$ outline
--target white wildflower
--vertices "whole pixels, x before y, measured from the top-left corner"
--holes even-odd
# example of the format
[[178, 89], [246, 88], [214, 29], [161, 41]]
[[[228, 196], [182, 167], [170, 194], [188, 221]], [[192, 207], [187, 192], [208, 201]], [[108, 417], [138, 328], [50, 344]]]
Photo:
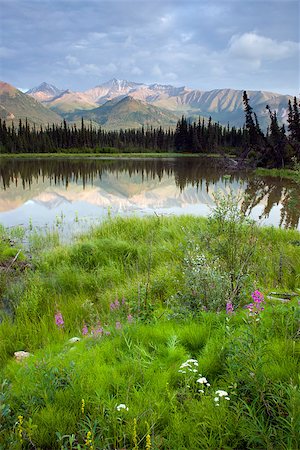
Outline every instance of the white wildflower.
[[117, 405], [116, 407], [117, 411], [125, 410], [128, 411], [129, 409], [126, 405], [122, 403], [122, 404]]
[[218, 390], [214, 393], [220, 397], [225, 397], [227, 396], [228, 398], [228, 393], [226, 391], [222, 390]]
[[201, 377], [196, 381], [199, 383], [203, 384], [207, 384], [207, 380], [206, 377]]

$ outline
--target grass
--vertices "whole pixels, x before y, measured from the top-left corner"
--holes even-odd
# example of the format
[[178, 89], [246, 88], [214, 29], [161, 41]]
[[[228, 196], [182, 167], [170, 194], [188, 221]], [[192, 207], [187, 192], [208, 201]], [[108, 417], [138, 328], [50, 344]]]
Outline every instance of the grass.
[[132, 149], [125, 150], [122, 152], [116, 148], [105, 148], [96, 150], [92, 152], [91, 149], [86, 149], [86, 152], [81, 149], [70, 149], [70, 152], [63, 149], [55, 153], [0, 153], [0, 158], [62, 158], [78, 158], [82, 157], [103, 158], [115, 157], [134, 158], [140, 157], [145, 158], [161, 158], [170, 157], [174, 158], [181, 157], [199, 157], [203, 156], [208, 157], [219, 157], [219, 154], [197, 153], [198, 154], [185, 152], [187, 153], [164, 152], [150, 152], [146, 150]]
[[259, 176], [270, 177], [279, 177], [285, 179], [289, 179], [294, 181], [298, 183], [300, 183], [300, 175], [299, 170], [287, 169], [267, 169], [259, 168], [255, 170], [255, 174]]
[[[109, 220], [67, 246], [60, 245], [56, 236], [52, 241], [36, 234], [29, 244], [29, 251], [32, 255], [32, 267], [21, 273], [18, 283], [7, 283], [5, 294], [14, 306], [11, 314], [3, 313], [0, 328], [0, 373], [2, 381], [0, 392], [0, 448], [20, 449], [25, 448], [57, 449], [62, 448], [133, 449], [157, 449], [299, 449], [299, 337], [300, 235], [298, 231], [254, 227], [236, 219], [231, 224], [215, 216], [210, 220], [191, 217], [118, 218]], [[232, 287], [227, 292], [218, 271], [225, 275], [229, 271], [234, 278], [235, 263], [250, 255], [247, 266], [237, 276], [238, 293], [234, 296], [234, 314], [226, 315], [225, 309]], [[244, 306], [251, 301], [251, 291], [260, 289], [265, 296], [265, 309], [252, 317]], [[267, 299], [267, 293], [274, 291], [297, 294], [288, 303]], [[199, 254], [217, 276], [202, 279], [199, 270]], [[182, 363], [191, 358], [198, 360], [197, 372], [178, 373]], [[14, 361], [13, 353], [18, 350], [27, 350], [33, 355], [21, 363]], [[62, 313], [65, 325], [61, 328], [56, 326], [54, 317], [57, 310]], [[203, 287], [213, 300], [214, 308], [205, 306]], [[216, 390], [226, 390], [230, 399], [221, 398], [216, 403]], [[217, 298], [215, 293], [223, 290], [210, 285], [211, 280], [224, 286], [223, 294]], [[79, 342], [68, 342], [74, 336], [81, 338]], [[204, 376], [209, 384], [196, 382]], [[81, 335], [85, 325], [89, 333]], [[9, 232], [1, 229], [2, 236]]]

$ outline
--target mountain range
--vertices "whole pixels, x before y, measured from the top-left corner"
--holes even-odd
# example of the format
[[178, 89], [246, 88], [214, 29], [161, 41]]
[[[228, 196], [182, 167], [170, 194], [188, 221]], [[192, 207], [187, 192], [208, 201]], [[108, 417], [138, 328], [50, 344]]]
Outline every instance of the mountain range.
[[[217, 89], [209, 91], [205, 91], [184, 87], [175, 87], [171, 85], [137, 83], [115, 78], [83, 92], [74, 92], [69, 89], [61, 89], [45, 82], [31, 89], [24, 94], [19, 91], [18, 97], [23, 103], [23, 108], [16, 109], [16, 104], [10, 105], [7, 97], [12, 100], [11, 96], [2, 95], [2, 85], [10, 86], [5, 83], [0, 83], [0, 114], [2, 118], [6, 117], [8, 121], [13, 117], [18, 118], [22, 109], [22, 117], [26, 114], [25, 97], [36, 101], [34, 108], [32, 103], [28, 104], [27, 116], [30, 122], [41, 123], [56, 123], [65, 119], [69, 122], [79, 123], [82, 118], [107, 129], [135, 128], [149, 125], [167, 127], [174, 127], [178, 119], [182, 114], [191, 119], [195, 119], [199, 116], [206, 118], [211, 116], [212, 120], [225, 125], [240, 127], [244, 125], [243, 91], [231, 89]], [[279, 123], [286, 123], [288, 100], [293, 98], [287, 95], [263, 91], [247, 91], [251, 106], [256, 113], [261, 127], [265, 130], [269, 123], [269, 115], [266, 107], [267, 103], [272, 110], [276, 111]], [[37, 108], [36, 104], [43, 108], [39, 116], [32, 111]], [[48, 116], [47, 113], [56, 115]]]
[[[169, 112], [178, 117], [183, 114], [189, 117], [201, 116], [207, 118], [211, 116], [213, 120], [225, 124], [229, 123], [239, 127], [244, 125], [243, 91], [231, 89], [217, 89], [209, 91], [204, 91], [183, 86], [178, 88], [170, 85], [136, 83], [131, 81], [114, 79], [82, 92], [73, 92], [69, 90], [59, 90], [54, 86], [43, 83], [38, 87], [26, 92], [38, 100], [45, 96], [42, 101], [44, 105], [61, 115], [72, 120], [69, 114], [76, 112], [76, 116], [80, 116], [82, 110], [91, 111], [91, 119], [97, 108], [109, 101], [121, 100], [126, 96], [140, 102], [139, 105], [151, 105]], [[267, 103], [272, 110], [276, 110], [280, 123], [286, 123], [287, 115], [287, 106], [290, 96], [264, 91], [247, 91], [252, 106], [257, 115], [262, 127], [266, 128], [268, 121], [268, 112], [266, 108]], [[86, 112], [83, 117], [89, 117]], [[99, 108], [96, 115], [100, 112]]]

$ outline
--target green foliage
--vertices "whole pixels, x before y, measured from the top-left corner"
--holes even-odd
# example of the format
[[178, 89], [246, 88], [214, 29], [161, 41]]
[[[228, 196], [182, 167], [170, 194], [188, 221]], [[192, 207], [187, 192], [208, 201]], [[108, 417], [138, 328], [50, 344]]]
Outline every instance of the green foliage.
[[187, 249], [185, 257], [183, 261], [183, 283], [180, 290], [173, 298], [171, 302], [176, 316], [179, 317], [185, 317], [187, 313], [197, 317], [200, 311], [207, 310], [213, 310], [217, 311], [225, 308], [226, 302], [230, 300], [231, 285], [229, 276], [221, 267], [217, 260], [209, 261], [204, 254], [201, 254], [199, 246], [193, 246], [191, 250]]
[[[297, 448], [299, 440], [299, 374], [300, 352], [298, 334], [299, 312], [297, 295], [287, 303], [268, 299], [266, 293], [276, 287], [279, 292], [300, 289], [300, 261], [299, 232], [253, 227], [232, 204], [228, 210], [223, 200], [209, 220], [189, 217], [110, 219], [70, 245], [62, 246], [53, 238], [52, 247], [43, 249], [43, 239], [35, 236], [32, 244], [34, 268], [21, 274], [22, 287], [6, 288], [13, 306], [13, 317], [3, 312], [0, 327], [0, 376], [3, 381], [0, 391], [0, 448], [75, 448], [146, 448], [146, 438], [149, 433], [152, 448], [226, 448], [230, 449]], [[265, 293], [265, 310], [251, 317], [248, 310], [236, 305], [249, 303], [251, 291], [258, 287]], [[236, 297], [234, 314], [225, 316], [225, 304], [236, 285], [241, 287]], [[26, 349], [33, 355], [20, 363], [14, 361], [13, 352]], [[179, 372], [182, 363], [197, 359], [192, 371]], [[59, 330], [53, 317], [58, 310], [63, 315], [64, 325]], [[249, 260], [240, 282], [237, 260], [241, 265], [245, 258]], [[230, 401], [215, 393], [225, 390]], [[89, 330], [85, 336], [81, 331], [84, 323]], [[68, 342], [74, 336], [81, 338], [79, 342]], [[181, 313], [179, 322], [174, 315], [174, 310]], [[180, 292], [176, 306], [171, 301]], [[197, 289], [197, 302], [192, 294]]]

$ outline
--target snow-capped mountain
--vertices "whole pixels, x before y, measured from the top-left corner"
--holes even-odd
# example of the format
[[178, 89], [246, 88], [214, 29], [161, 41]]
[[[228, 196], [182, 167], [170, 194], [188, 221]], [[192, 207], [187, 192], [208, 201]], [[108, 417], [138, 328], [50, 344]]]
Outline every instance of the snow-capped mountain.
[[29, 90], [26, 93], [37, 100], [41, 102], [48, 101], [60, 95], [65, 91], [60, 89], [59, 89], [53, 85], [45, 82], [42, 82], [40, 85]]

